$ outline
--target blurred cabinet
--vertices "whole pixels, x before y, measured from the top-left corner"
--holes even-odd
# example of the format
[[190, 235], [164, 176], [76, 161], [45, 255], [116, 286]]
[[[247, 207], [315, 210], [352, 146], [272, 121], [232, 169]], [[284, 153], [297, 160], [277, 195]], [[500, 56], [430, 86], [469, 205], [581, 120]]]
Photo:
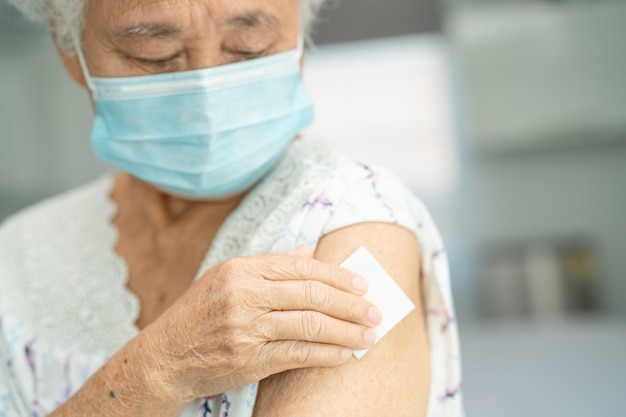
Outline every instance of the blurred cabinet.
[[508, 318], [531, 317], [542, 319], [602, 312], [604, 303], [600, 300], [601, 288], [601, 276], [596, 248], [584, 239], [571, 238], [558, 240], [538, 240], [514, 243], [500, 243], [490, 245], [481, 258], [481, 268], [479, 289], [483, 316], [494, 318]]
[[626, 1], [601, 1], [561, 1], [557, 2], [537, 1], [461, 1], [452, 3], [447, 16], [446, 27], [459, 58], [461, 76], [465, 85], [466, 108], [470, 122], [471, 136], [481, 151], [507, 151], [580, 142], [596, 142], [626, 139]]

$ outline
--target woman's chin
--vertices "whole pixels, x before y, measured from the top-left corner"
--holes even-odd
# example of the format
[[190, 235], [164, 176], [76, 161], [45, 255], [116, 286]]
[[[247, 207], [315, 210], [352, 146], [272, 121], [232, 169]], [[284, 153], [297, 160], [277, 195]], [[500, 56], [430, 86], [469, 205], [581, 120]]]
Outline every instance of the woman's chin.
[[[141, 184], [141, 186], [150, 190], [156, 194], [158, 194], [170, 199], [177, 200], [181, 202], [198, 203], [223, 202], [240, 198], [248, 192], [254, 185], [247, 187], [243, 190], [228, 194], [215, 196], [200, 196], [188, 195], [184, 193], [180, 193], [174, 190], [171, 190], [149, 182], [135, 176], [132, 176], [134, 180]], [[125, 173], [129, 176], [133, 174]]]

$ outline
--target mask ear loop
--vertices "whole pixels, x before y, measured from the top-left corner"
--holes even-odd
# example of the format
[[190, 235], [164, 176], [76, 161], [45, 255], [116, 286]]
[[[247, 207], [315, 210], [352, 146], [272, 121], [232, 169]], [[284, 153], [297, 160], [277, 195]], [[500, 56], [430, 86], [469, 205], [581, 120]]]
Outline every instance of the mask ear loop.
[[302, 58], [304, 53], [304, 35], [301, 20], [299, 20], [298, 28], [297, 55], [297, 59], [299, 62]]
[[72, 39], [74, 46], [75, 51], [77, 56], [87, 85], [90, 90], [94, 92], [94, 87], [85, 59], [82, 51], [82, 47], [77, 34], [74, 31], [72, 34]]
[[299, 61], [302, 57], [304, 52], [304, 36], [300, 30], [299, 33], [298, 38], [297, 53], [298, 59]]

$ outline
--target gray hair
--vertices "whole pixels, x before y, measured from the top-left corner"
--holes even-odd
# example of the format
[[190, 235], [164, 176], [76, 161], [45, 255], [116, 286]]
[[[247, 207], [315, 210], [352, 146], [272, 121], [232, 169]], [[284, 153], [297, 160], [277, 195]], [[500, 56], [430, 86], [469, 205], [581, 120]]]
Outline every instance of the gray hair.
[[[73, 41], [72, 37], [74, 33], [79, 33], [82, 29], [82, 22], [83, 8], [88, 0], [7, 0], [31, 20], [49, 23], [54, 20], [53, 34], [52, 34], [56, 44], [63, 51], [70, 54], [74, 49]], [[298, 0], [300, 19], [304, 28], [305, 37], [309, 40], [309, 36], [313, 25], [320, 9], [327, 0]]]

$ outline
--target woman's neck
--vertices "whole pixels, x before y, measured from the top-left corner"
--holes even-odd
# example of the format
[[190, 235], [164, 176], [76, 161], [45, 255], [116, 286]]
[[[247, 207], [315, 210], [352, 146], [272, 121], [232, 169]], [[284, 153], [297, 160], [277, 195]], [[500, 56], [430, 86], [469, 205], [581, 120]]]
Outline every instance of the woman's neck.
[[115, 250], [127, 262], [129, 274], [127, 286], [139, 299], [141, 307], [140, 315], [136, 323], [139, 328], [144, 328], [156, 318], [189, 288], [222, 224], [246, 195], [242, 194], [225, 199], [212, 201], [190, 201], [172, 196], [128, 174], [121, 174], [116, 177], [111, 198], [116, 202], [118, 211], [112, 221], [118, 232], [118, 239]]
[[177, 197], [161, 190], [146, 182], [125, 173], [119, 176], [117, 182], [117, 192], [115, 197], [119, 208], [126, 212], [124, 218], [133, 220], [136, 226], [140, 225], [144, 229], [150, 229], [154, 234], [162, 230], [171, 228], [184, 229], [193, 229], [203, 225], [213, 228], [219, 226], [225, 219], [239, 204], [245, 196], [246, 192], [220, 199], [196, 201]]
[[227, 215], [239, 205], [247, 193], [245, 192], [223, 198], [208, 200], [192, 200], [179, 197], [163, 191], [144, 181], [130, 175], [130, 187], [133, 191], [133, 206], [147, 218], [153, 226], [157, 229], [174, 225], [200, 221], [204, 222], [214, 220], [221, 223]]

